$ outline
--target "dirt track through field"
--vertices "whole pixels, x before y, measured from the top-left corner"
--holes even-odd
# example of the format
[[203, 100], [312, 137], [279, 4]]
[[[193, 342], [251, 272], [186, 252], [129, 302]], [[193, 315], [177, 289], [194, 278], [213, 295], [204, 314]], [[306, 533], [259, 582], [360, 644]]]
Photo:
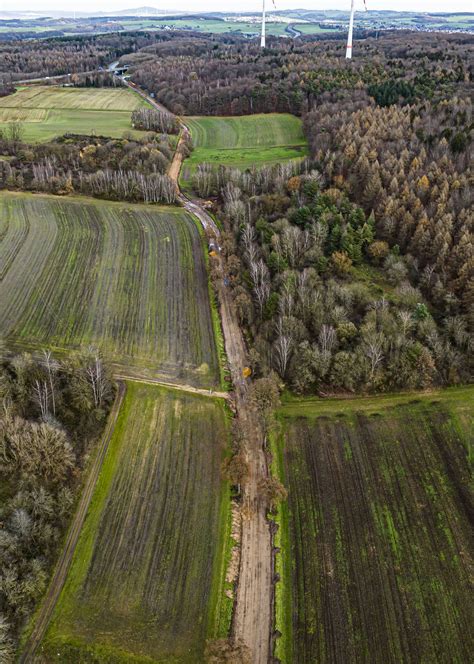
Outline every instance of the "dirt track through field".
[[64, 546], [46, 595], [41, 606], [39, 613], [35, 621], [34, 627], [19, 660], [20, 664], [27, 664], [34, 661], [33, 656], [44, 636], [54, 609], [64, 584], [90, 503], [119, 413], [125, 394], [126, 388], [124, 382], [119, 382], [117, 394], [98, 450], [81, 495], [79, 503]]
[[219, 391], [208, 389], [197, 388], [191, 385], [171, 382], [164, 380], [142, 377], [134, 373], [127, 374], [119, 373], [114, 373], [114, 378], [117, 380], [131, 381], [146, 384], [161, 386], [171, 389], [179, 390], [193, 394], [215, 398], [229, 399], [230, 397], [228, 392]]
[[[218, 280], [218, 296], [226, 353], [234, 387], [236, 413], [246, 434], [247, 454], [250, 470], [250, 478], [243, 490], [242, 520], [240, 565], [232, 629], [233, 636], [239, 641], [245, 643], [250, 650], [252, 664], [266, 664], [270, 661], [271, 649], [273, 583], [272, 573], [272, 545], [269, 521], [266, 516], [266, 507], [259, 498], [258, 485], [260, 479], [268, 477], [269, 470], [264, 449], [264, 438], [256, 412], [250, 406], [247, 399], [247, 384], [242, 375], [242, 371], [247, 362], [246, 348], [229, 290], [224, 283], [224, 274], [221, 256], [218, 254], [222, 278]], [[180, 192], [180, 200], [186, 210], [198, 218], [207, 234], [219, 237], [219, 230], [214, 221], [197, 200], [191, 200]], [[174, 179], [179, 192], [179, 174], [182, 163], [182, 156], [178, 148], [168, 174]], [[181, 142], [189, 131], [184, 126]]]

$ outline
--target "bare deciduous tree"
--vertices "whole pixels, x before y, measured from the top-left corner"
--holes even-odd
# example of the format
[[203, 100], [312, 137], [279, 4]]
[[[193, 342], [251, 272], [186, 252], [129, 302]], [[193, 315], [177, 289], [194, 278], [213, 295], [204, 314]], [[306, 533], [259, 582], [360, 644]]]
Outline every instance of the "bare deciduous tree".
[[337, 334], [334, 328], [330, 325], [323, 324], [320, 331], [319, 336], [319, 345], [323, 353], [331, 352], [337, 340]]
[[274, 353], [274, 359], [277, 371], [283, 379], [285, 376], [294, 346], [294, 341], [292, 335], [285, 331], [283, 324], [282, 318], [280, 317], [277, 322], [276, 329], [277, 327], [277, 337], [273, 345]]
[[375, 374], [376, 369], [381, 363], [384, 357], [384, 338], [382, 333], [376, 333], [374, 332], [364, 338], [363, 345], [364, 352], [370, 362], [370, 379], [372, 380]]
[[38, 406], [40, 410], [42, 419], [46, 419], [49, 412], [49, 400], [50, 396], [47, 382], [44, 380], [35, 379], [33, 386], [34, 399]]
[[261, 258], [259, 260], [250, 264], [250, 273], [253, 285], [253, 293], [259, 308], [260, 317], [263, 317], [263, 309], [269, 297], [271, 284], [270, 275], [269, 271], [265, 263]]
[[56, 416], [56, 402], [54, 381], [54, 377], [59, 370], [60, 366], [59, 362], [53, 358], [51, 351], [45, 349], [42, 356], [41, 363], [45, 368], [47, 372], [48, 376], [50, 392], [52, 403], [52, 407], [53, 415]]
[[90, 347], [88, 351], [90, 355], [90, 359], [86, 367], [86, 376], [92, 391], [95, 408], [100, 408], [103, 404], [104, 398], [108, 389], [108, 381], [106, 376], [102, 359], [98, 349]]

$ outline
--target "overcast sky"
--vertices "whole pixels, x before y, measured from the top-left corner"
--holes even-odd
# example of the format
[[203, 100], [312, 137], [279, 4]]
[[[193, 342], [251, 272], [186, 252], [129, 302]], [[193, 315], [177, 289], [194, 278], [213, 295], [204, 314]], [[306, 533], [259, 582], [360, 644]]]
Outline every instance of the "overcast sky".
[[[261, 0], [212, 0], [164, 0], [158, 3], [145, 0], [120, 0], [116, 3], [112, 0], [78, 0], [68, 3], [63, 0], [0, 0], [0, 10], [20, 11], [29, 10], [33, 11], [53, 9], [57, 10], [64, 9], [80, 11], [112, 11], [134, 7], [151, 6], [162, 9], [168, 9], [179, 11], [257, 11], [261, 6]], [[386, 9], [416, 11], [445, 12], [474, 12], [474, 0], [453, 0], [449, 2], [442, 0], [367, 0], [369, 9]], [[350, 5], [350, 0], [276, 0], [277, 9], [301, 8], [322, 9], [347, 9]], [[356, 0], [357, 4], [362, 7], [362, 0]], [[271, 0], [267, 0], [267, 6], [272, 6]]]

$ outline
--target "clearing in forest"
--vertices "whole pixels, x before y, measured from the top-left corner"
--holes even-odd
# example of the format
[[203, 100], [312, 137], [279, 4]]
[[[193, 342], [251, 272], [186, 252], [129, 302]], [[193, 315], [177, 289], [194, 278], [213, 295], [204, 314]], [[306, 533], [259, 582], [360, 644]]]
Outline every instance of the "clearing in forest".
[[131, 112], [147, 103], [127, 88], [73, 88], [50, 86], [30, 86], [18, 89], [14, 94], [0, 98], [0, 130], [6, 130], [11, 122], [21, 122], [24, 132], [23, 140], [34, 142], [49, 140], [64, 133], [91, 134], [119, 137], [126, 131], [132, 131]]
[[185, 117], [184, 121], [192, 135], [194, 150], [183, 166], [183, 178], [189, 180], [199, 163], [210, 163], [216, 166], [220, 165], [244, 169], [254, 166], [262, 166], [305, 156], [308, 153], [301, 120], [294, 115], [273, 113], [230, 117]]
[[84, 198], [64, 199], [51, 196], [3, 193], [0, 198], [0, 336], [22, 348], [48, 347], [57, 351], [91, 344], [100, 347], [106, 355], [123, 370], [132, 367], [138, 372], [152, 377], [157, 375], [203, 387], [210, 387], [219, 384], [219, 371], [216, 347], [217, 328], [216, 317], [211, 310], [205, 254], [198, 224], [182, 209], [162, 206], [158, 207], [98, 201]]
[[474, 388], [461, 388], [425, 395], [386, 396], [351, 400], [293, 400], [280, 410], [281, 434], [273, 445], [279, 473], [288, 488], [288, 502], [280, 508], [277, 544], [283, 549], [276, 566], [282, 580], [277, 585], [277, 627], [284, 635], [277, 643], [277, 656], [285, 663], [296, 662], [318, 664], [357, 662], [425, 662], [436, 663], [469, 661], [474, 648], [470, 588], [473, 549], [471, 472], [474, 421], [473, 412]]
[[227, 412], [223, 401], [152, 386], [128, 383], [127, 391], [64, 587], [45, 638], [37, 653], [45, 661], [71, 663], [90, 661], [129, 663], [176, 662], [194, 664], [202, 659], [206, 639], [225, 635], [229, 627], [232, 603], [224, 595], [223, 585], [226, 548], [230, 542], [229, 487], [222, 481], [221, 466], [227, 447]]

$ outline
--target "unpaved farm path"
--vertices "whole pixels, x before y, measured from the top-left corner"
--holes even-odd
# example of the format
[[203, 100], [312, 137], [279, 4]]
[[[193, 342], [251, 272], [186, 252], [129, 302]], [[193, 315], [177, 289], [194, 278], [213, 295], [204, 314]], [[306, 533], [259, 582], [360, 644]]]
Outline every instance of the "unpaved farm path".
[[114, 379], [116, 380], [136, 382], [140, 383], [160, 386], [193, 394], [209, 397], [226, 399], [230, 399], [230, 396], [228, 392], [218, 391], [210, 389], [199, 388], [183, 383], [175, 383], [164, 380], [146, 377], [142, 377], [136, 374], [132, 374], [114, 373]]
[[119, 382], [115, 400], [108, 418], [107, 424], [91, 469], [89, 473], [77, 508], [62, 551], [49, 586], [47, 593], [44, 598], [30, 635], [19, 660], [20, 664], [27, 664], [33, 661], [34, 654], [45, 634], [54, 609], [64, 584], [81, 531], [103, 463], [125, 394], [126, 388], [124, 382]]
[[[231, 296], [224, 282], [224, 271], [222, 257], [217, 253], [221, 276], [217, 284], [221, 320], [227, 357], [234, 387], [236, 415], [242, 426], [246, 436], [246, 452], [250, 470], [250, 477], [243, 491], [240, 563], [232, 629], [234, 639], [246, 644], [250, 651], [252, 664], [268, 664], [271, 656], [272, 610], [273, 589], [272, 542], [269, 522], [266, 513], [266, 507], [260, 499], [258, 487], [260, 479], [269, 477], [269, 470], [264, 449], [264, 437], [257, 414], [247, 399], [247, 384], [241, 373], [247, 362], [246, 348]], [[168, 175], [174, 180], [179, 194], [179, 199], [185, 209], [198, 218], [207, 234], [219, 238], [220, 232], [214, 221], [199, 201], [188, 198], [179, 188], [179, 175], [183, 159], [179, 146], [190, 133], [181, 119], [182, 133]]]
[[168, 175], [175, 183], [178, 193], [180, 193], [179, 184], [179, 176], [183, 160], [183, 153], [181, 149], [183, 145], [190, 137], [190, 133], [187, 127], [181, 124], [181, 131], [177, 146], [170, 166], [168, 170]]

